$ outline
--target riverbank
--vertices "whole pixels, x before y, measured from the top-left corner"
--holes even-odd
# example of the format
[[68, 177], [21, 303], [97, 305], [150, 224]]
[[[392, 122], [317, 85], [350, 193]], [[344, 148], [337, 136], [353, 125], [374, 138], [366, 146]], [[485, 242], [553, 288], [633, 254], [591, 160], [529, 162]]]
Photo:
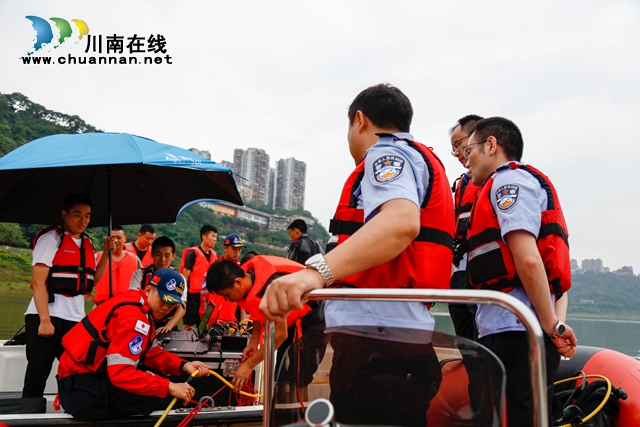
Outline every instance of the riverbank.
[[30, 292], [29, 286], [31, 278], [31, 251], [27, 249], [3, 247], [0, 247], [0, 292], [4, 293], [7, 292], [11, 293], [18, 292]]

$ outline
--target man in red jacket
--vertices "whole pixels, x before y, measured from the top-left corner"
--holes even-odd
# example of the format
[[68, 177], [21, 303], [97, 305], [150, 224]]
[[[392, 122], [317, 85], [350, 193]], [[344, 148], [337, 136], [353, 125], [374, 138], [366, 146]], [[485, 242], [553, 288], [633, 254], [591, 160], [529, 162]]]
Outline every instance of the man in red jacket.
[[185, 285], [183, 277], [175, 270], [166, 268], [156, 271], [145, 290], [131, 290], [123, 295], [109, 299], [94, 310], [77, 325], [69, 331], [63, 340], [65, 351], [60, 359], [57, 375], [60, 401], [66, 412], [81, 420], [92, 421], [110, 419], [139, 414], [147, 415], [154, 410], [164, 409], [173, 397], [184, 400], [186, 405], [194, 395], [195, 389], [186, 383], [176, 383], [158, 374], [171, 375], [191, 374], [198, 369], [198, 376], [209, 375], [210, 367], [199, 361], [188, 362], [173, 354], [163, 350], [155, 339], [154, 320], [162, 319], [176, 304], [180, 304]]
[[[235, 386], [241, 389], [250, 377], [255, 366], [264, 360], [264, 349], [259, 346], [262, 329], [265, 318], [258, 309], [263, 294], [273, 280], [288, 274], [303, 270], [304, 266], [294, 261], [274, 256], [265, 255], [254, 257], [240, 267], [232, 261], [219, 261], [211, 266], [207, 275], [207, 287], [210, 292], [220, 295], [227, 301], [235, 302], [249, 314], [253, 323], [253, 331], [248, 345], [243, 351], [243, 362], [238, 369], [232, 381]], [[305, 389], [312, 381], [313, 376], [325, 354], [324, 331], [325, 326], [322, 308], [317, 302], [308, 302], [301, 309], [290, 312], [285, 320], [276, 324], [275, 341], [276, 348], [280, 348], [276, 362], [276, 372], [280, 372], [278, 383], [288, 382], [300, 387], [303, 394], [307, 393]], [[296, 346], [299, 351], [286, 351], [295, 341], [299, 341], [302, 345]], [[290, 362], [287, 368], [278, 369], [288, 354]]]

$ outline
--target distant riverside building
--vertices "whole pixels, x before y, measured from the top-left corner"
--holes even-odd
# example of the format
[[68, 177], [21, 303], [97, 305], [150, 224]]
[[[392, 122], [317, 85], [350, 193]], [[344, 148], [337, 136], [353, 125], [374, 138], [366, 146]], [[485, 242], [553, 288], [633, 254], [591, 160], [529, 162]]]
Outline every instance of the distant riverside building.
[[275, 208], [291, 210], [304, 209], [304, 198], [306, 175], [306, 163], [292, 158], [278, 160], [277, 164]]
[[233, 170], [233, 163], [225, 160], [222, 160], [219, 162], [220, 166]]
[[277, 208], [276, 207], [276, 196], [277, 174], [277, 169], [275, 168], [270, 168], [269, 189], [269, 207], [273, 209]]
[[603, 267], [603, 263], [602, 260], [598, 258], [599, 259], [586, 259], [582, 261], [582, 270], [585, 271], [589, 271], [601, 273], [601, 272], [605, 272], [607, 270]]
[[631, 266], [624, 266], [618, 270], [614, 271], [614, 274], [634, 276], [633, 269]]
[[570, 260], [571, 266], [571, 271], [576, 271], [580, 270], [580, 268], [576, 259], [572, 259]]
[[258, 204], [269, 205], [269, 174], [270, 170], [269, 163], [269, 156], [264, 150], [256, 148], [249, 148], [245, 150], [239, 149], [234, 149], [233, 170], [239, 190], [243, 198], [248, 201], [252, 201]]
[[200, 150], [195, 148], [191, 148], [188, 150], [197, 154], [210, 160], [211, 160], [211, 154], [209, 151], [205, 150]]

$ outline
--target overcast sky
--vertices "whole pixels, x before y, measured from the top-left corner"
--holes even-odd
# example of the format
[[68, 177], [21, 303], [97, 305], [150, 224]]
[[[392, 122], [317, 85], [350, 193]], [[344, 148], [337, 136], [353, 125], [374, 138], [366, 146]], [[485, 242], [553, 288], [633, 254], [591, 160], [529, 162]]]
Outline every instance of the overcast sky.
[[[20, 92], [47, 108], [79, 117], [102, 130], [132, 133], [182, 147], [209, 150], [214, 160], [232, 160], [233, 149], [255, 147], [267, 150], [273, 167], [278, 159], [292, 157], [307, 162], [305, 207], [326, 226], [333, 214], [343, 183], [355, 164], [347, 151], [347, 107], [360, 90], [383, 81], [396, 85], [412, 100], [414, 111], [412, 130], [415, 139], [433, 147], [444, 161], [450, 181], [463, 172], [461, 165], [449, 154], [448, 130], [458, 118], [470, 113], [511, 118], [522, 130], [525, 142], [524, 161], [538, 167], [552, 179], [559, 193], [569, 227], [572, 259], [600, 258], [613, 270], [629, 264], [640, 274], [639, 192], [632, 181], [639, 141], [635, 127], [640, 111], [640, 3], [636, 0], [515, 2], [511, 1], [293, 1], [67, 1], [0, 0], [0, 93]], [[31, 47], [36, 33], [26, 15], [84, 20], [93, 36], [163, 35], [172, 64], [134, 65], [27, 65], [20, 59]], [[85, 56], [86, 38], [78, 43], [75, 33], [49, 56]]]

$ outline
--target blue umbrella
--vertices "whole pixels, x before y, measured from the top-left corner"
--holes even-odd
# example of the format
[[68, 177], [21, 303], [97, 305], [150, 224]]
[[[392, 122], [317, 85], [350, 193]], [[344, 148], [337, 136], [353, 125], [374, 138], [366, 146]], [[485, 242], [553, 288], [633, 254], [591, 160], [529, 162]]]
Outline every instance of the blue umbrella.
[[242, 205], [242, 200], [237, 190], [231, 170], [190, 151], [126, 133], [53, 134], [30, 142], [0, 158], [0, 222], [12, 222], [42, 224], [59, 224], [62, 199], [69, 193], [84, 193], [94, 201], [90, 226], [110, 225], [111, 218], [115, 223], [125, 224], [175, 222], [181, 209], [199, 199], [219, 199]]

